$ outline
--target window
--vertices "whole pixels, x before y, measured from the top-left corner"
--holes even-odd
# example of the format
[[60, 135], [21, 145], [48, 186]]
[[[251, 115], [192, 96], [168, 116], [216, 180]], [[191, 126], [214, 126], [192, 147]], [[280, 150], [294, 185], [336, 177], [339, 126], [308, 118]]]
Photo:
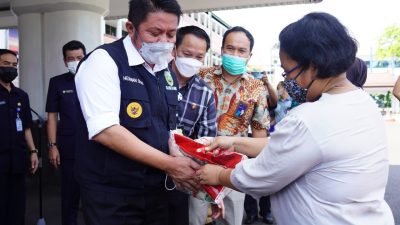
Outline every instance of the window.
[[112, 36], [116, 36], [116, 28], [107, 24], [106, 23], [105, 33]]
[[199, 16], [201, 16], [201, 20], [200, 22], [204, 27], [205, 23], [205, 17], [203, 13]]
[[389, 62], [385, 60], [386, 61], [378, 61], [377, 66], [379, 68], [387, 68], [389, 66]]

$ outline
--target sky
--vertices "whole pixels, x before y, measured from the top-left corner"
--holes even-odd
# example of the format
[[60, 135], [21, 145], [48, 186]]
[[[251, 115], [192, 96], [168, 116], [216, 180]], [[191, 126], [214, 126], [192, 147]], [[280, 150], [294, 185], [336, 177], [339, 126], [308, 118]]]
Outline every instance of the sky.
[[399, 12], [400, 6], [400, 0], [323, 0], [321, 3], [283, 6], [277, 6], [234, 10], [216, 11], [214, 13], [223, 20], [232, 26], [242, 26], [249, 30], [253, 35], [255, 40], [255, 45], [253, 51], [253, 55], [248, 65], [263, 65], [270, 64], [271, 60], [270, 56], [272, 46], [278, 42], [279, 32], [287, 25], [298, 20], [309, 12], [326, 12], [331, 14], [338, 18], [341, 23], [346, 26], [353, 38], [357, 40], [359, 44], [358, 56], [365, 59], [369, 59], [376, 49], [379, 37], [384, 31], [385, 27], [392, 25], [400, 25], [400, 16]]

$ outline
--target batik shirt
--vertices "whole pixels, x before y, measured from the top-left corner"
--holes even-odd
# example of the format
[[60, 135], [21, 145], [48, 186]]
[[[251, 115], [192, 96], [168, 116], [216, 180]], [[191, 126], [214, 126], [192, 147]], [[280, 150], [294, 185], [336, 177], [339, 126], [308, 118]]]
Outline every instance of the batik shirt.
[[214, 91], [214, 95], [217, 107], [217, 136], [248, 136], [249, 126], [253, 130], [263, 130], [269, 128], [269, 117], [267, 99], [266, 100], [267, 93], [261, 81], [253, 78], [252, 76], [246, 73], [239, 77], [233, 83], [229, 83], [222, 77], [222, 71], [220, 66], [217, 66], [201, 70], [200, 75]]

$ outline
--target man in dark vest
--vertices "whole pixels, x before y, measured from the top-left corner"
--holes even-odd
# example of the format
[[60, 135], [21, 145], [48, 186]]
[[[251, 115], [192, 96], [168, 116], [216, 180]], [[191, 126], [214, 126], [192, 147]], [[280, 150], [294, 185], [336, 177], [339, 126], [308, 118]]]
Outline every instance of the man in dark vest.
[[[48, 93], [47, 92], [46, 110], [48, 114], [47, 130], [48, 138], [48, 152], [50, 163], [56, 168], [61, 167], [61, 186], [62, 194], [61, 199], [62, 225], [76, 225], [79, 206], [79, 186], [74, 176], [74, 162], [75, 152], [78, 147], [75, 142], [76, 124], [77, 117], [80, 111], [79, 103], [77, 99], [74, 78], [77, 66], [79, 62], [86, 54], [85, 46], [79, 41], [73, 40], [64, 45], [62, 49], [64, 62], [69, 72], [56, 76], [50, 79]], [[58, 116], [61, 122], [58, 125]]]
[[187, 189], [196, 191], [199, 186], [194, 171], [199, 168], [198, 164], [188, 158], [170, 156], [168, 147], [169, 131], [176, 129], [176, 108], [178, 104], [178, 87], [177, 81], [167, 68], [171, 59], [179, 20], [182, 13], [179, 5], [176, 0], [131, 0], [129, 4], [129, 13], [126, 28], [128, 32], [127, 36], [111, 44], [101, 46], [81, 61], [75, 80], [78, 96], [86, 129], [87, 133], [78, 134], [82, 139], [79, 143], [80, 148], [77, 152], [76, 161], [76, 175], [80, 184], [83, 207], [86, 225], [117, 225], [128, 224], [161, 225], [168, 221], [168, 204], [165, 184], [166, 176], [170, 176], [175, 182]]

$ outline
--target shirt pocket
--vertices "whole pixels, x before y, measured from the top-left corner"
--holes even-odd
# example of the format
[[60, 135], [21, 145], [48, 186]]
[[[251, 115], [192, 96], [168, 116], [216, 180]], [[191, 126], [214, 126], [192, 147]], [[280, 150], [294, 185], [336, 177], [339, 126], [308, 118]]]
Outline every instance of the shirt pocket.
[[131, 128], [146, 128], [151, 126], [151, 117], [150, 102], [147, 93], [137, 92], [136, 93], [132, 92], [121, 92], [121, 109], [120, 111], [121, 125]]

